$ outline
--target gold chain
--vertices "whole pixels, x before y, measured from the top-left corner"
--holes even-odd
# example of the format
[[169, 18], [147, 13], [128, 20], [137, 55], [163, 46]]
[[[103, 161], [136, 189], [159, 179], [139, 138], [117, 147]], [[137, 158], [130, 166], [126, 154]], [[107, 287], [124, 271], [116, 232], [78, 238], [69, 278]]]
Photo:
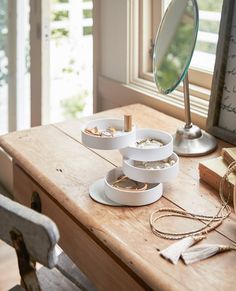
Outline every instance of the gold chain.
[[[224, 195], [224, 187], [226, 182], [229, 182], [228, 178], [231, 173], [236, 170], [236, 161], [233, 161], [228, 167], [227, 171], [220, 181], [219, 194], [222, 203], [221, 207], [215, 216], [202, 215], [174, 208], [161, 208], [153, 212], [150, 216], [150, 226], [153, 233], [158, 236], [162, 238], [173, 240], [181, 239], [189, 236], [200, 235], [204, 235], [213, 230], [217, 228], [231, 213], [231, 209], [229, 205], [228, 205], [230, 197], [230, 193], [228, 190], [228, 196], [226, 201]], [[191, 231], [183, 232], [165, 232], [158, 229], [156, 224], [158, 220], [162, 219], [167, 217], [180, 217], [195, 220], [200, 220], [205, 222], [205, 225], [197, 229]], [[227, 187], [229, 187], [229, 183], [227, 183]]]

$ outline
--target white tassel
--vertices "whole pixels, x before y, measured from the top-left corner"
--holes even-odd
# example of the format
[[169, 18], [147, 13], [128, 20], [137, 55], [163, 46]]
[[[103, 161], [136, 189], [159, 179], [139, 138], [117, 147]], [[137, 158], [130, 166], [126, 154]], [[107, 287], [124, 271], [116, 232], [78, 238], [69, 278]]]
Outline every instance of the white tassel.
[[183, 252], [181, 256], [183, 260], [186, 265], [194, 263], [208, 258], [215, 255], [215, 254], [232, 250], [236, 250], [236, 248], [235, 246], [231, 246], [214, 244], [206, 244], [204, 245], [193, 247]]
[[172, 263], [176, 265], [182, 253], [186, 250], [191, 246], [193, 245], [204, 238], [206, 237], [204, 236], [196, 236], [194, 237], [192, 236], [181, 239], [180, 241], [179, 241], [171, 245], [165, 249], [160, 252], [160, 255], [164, 258], [170, 261]]

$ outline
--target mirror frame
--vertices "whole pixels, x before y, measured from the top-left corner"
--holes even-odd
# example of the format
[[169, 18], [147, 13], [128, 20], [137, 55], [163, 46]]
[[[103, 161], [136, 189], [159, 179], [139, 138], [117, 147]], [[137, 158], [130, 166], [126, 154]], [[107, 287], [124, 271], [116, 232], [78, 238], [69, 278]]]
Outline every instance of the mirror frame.
[[155, 70], [156, 50], [155, 48], [157, 43], [159, 34], [162, 29], [164, 25], [164, 21], [168, 14], [168, 10], [171, 9], [171, 4], [172, 6], [173, 1], [180, 1], [178, 0], [172, 0], [166, 10], [156, 35], [154, 46], [153, 61], [153, 69], [154, 81], [159, 92], [165, 94], [167, 94], [175, 90], [180, 83], [185, 77], [188, 71], [190, 64], [194, 51], [197, 39], [198, 32], [199, 26], [199, 12], [198, 7], [197, 0], [187, 0], [192, 2], [194, 11], [195, 18], [194, 16], [195, 28], [196, 28], [194, 32], [193, 41], [191, 49], [191, 52], [186, 60], [185, 66], [184, 66], [182, 71], [181, 72], [180, 77], [172, 86], [165, 90], [159, 86], [155, 79], [155, 74], [156, 74]]

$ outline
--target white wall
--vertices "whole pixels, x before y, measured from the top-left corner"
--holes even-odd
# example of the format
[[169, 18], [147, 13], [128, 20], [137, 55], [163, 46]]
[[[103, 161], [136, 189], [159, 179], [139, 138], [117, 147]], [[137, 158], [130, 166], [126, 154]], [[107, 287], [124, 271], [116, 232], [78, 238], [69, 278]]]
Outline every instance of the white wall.
[[127, 19], [128, 9], [128, 0], [101, 0], [100, 11], [100, 54], [101, 58], [100, 61], [100, 74], [108, 78], [122, 82], [126, 82], [127, 72], [127, 51], [128, 47], [127, 43], [128, 39]]

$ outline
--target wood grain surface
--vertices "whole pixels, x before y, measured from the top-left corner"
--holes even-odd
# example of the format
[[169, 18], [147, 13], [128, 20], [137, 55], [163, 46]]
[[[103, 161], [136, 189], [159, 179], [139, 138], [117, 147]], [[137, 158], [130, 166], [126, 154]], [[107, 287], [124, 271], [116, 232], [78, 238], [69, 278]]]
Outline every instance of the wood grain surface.
[[[180, 159], [180, 172], [177, 178], [164, 185], [164, 197], [152, 205], [141, 207], [119, 207], [115, 208], [96, 203], [89, 197], [88, 188], [95, 181], [103, 177], [111, 169], [121, 165], [121, 157], [118, 151], [97, 151], [84, 147], [80, 141], [80, 126], [88, 120], [104, 117], [121, 117], [125, 114], [132, 114], [135, 124], [139, 127], [145, 127], [161, 129], [173, 133], [182, 122], [142, 105], [130, 105], [94, 115], [92, 118], [34, 128], [26, 131], [16, 132], [0, 138], [0, 145], [13, 157], [16, 164], [20, 166], [47, 194], [49, 198], [80, 227], [93, 241], [129, 274], [146, 289], [164, 290], [231, 290], [235, 285], [235, 272], [234, 264], [236, 257], [236, 252], [225, 253], [202, 262], [187, 267], [180, 261], [176, 267], [160, 257], [156, 249], [162, 249], [173, 242], [161, 239], [152, 234], [149, 225], [149, 217], [152, 211], [160, 207], [172, 207], [181, 208], [198, 213], [215, 214], [220, 205], [217, 193], [207, 185], [199, 181], [198, 168], [199, 161], [219, 155], [222, 146], [226, 147], [231, 145], [220, 141], [217, 152], [204, 157]], [[229, 244], [236, 241], [235, 215], [232, 214], [217, 231], [212, 232], [204, 242]], [[177, 219], [161, 220], [161, 228], [167, 230], [187, 230], [193, 227], [197, 227], [201, 222], [194, 223]], [[72, 250], [67, 244], [67, 250], [73, 255]], [[70, 243], [70, 238], [63, 238]], [[54, 221], [60, 221], [59, 216]]]

